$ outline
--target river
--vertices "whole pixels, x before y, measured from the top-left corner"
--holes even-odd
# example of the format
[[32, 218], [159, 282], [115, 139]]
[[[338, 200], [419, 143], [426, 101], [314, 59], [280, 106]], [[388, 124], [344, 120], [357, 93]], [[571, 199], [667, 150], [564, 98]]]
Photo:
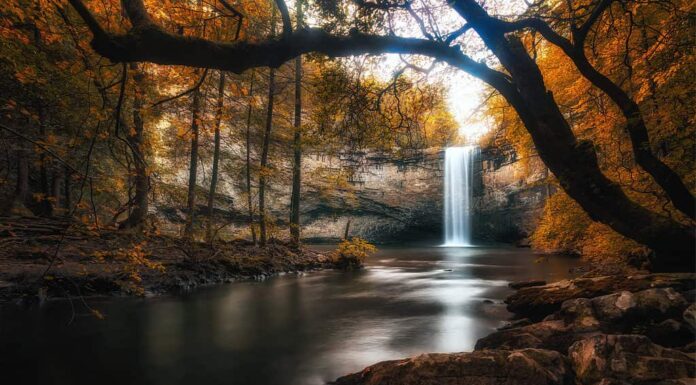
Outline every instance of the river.
[[241, 282], [200, 289], [188, 294], [141, 299], [129, 298], [93, 299], [88, 303], [105, 315], [103, 321], [91, 316], [76, 302], [77, 314], [71, 324], [72, 310], [68, 301], [52, 301], [40, 308], [26, 309], [5, 305], [0, 311], [0, 376], [23, 379], [16, 384], [220, 384], [307, 385], [320, 384], [382, 360], [395, 359], [427, 352], [455, 352], [472, 350], [476, 340], [500, 327], [509, 316], [501, 301], [512, 291], [506, 285], [511, 281], [538, 279], [553, 281], [568, 277], [569, 268], [578, 264], [577, 260], [559, 256], [540, 261], [527, 249], [503, 248], [448, 248], [415, 246], [411, 247], [384, 247], [368, 261], [366, 270], [352, 272], [326, 271], [279, 276], [262, 281]]

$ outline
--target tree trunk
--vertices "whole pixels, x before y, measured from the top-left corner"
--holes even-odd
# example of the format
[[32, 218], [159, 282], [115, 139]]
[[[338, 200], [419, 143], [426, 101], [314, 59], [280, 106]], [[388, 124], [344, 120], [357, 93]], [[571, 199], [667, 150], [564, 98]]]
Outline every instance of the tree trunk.
[[25, 206], [26, 202], [29, 197], [30, 190], [29, 185], [29, 163], [27, 151], [23, 149], [18, 152], [18, 175], [16, 193], [16, 200], [21, 206]]
[[[39, 202], [39, 210], [42, 216], [46, 216], [48, 217], [52, 216], [52, 205], [50, 201], [50, 194], [48, 172], [49, 161], [46, 156], [44, 150], [40, 150], [39, 159], [39, 173], [40, 183], [41, 199]], [[39, 119], [39, 136], [45, 143], [47, 138], [47, 119], [45, 107], [41, 106], [38, 111]]]
[[579, 48], [571, 58], [585, 78], [608, 95], [620, 109], [626, 120], [626, 125], [632, 145], [632, 149], [636, 163], [645, 171], [652, 176], [653, 180], [664, 190], [674, 206], [676, 208], [691, 219], [696, 219], [696, 202], [693, 196], [678, 174], [658, 158], [653, 153], [647, 128], [638, 104], [620, 87], [598, 71], [591, 65], [583, 52], [583, 48]]
[[251, 137], [250, 133], [253, 98], [254, 77], [255, 73], [252, 69], [250, 84], [249, 95], [249, 102], [247, 110], [246, 125], [246, 139], [246, 180], [247, 196], [248, 214], [249, 218], [248, 221], [253, 243], [257, 244], [257, 237], [254, 225], [254, 213], [252, 197], [251, 176], [251, 157], [250, 153]]
[[184, 232], [185, 236], [191, 239], [193, 238], [193, 233], [195, 210], [195, 192], [197, 176], [198, 147], [200, 116], [200, 96], [200, 90], [198, 89], [193, 91], [192, 100], [191, 143], [188, 186], [187, 205], [187, 220]]
[[129, 132], [126, 138], [130, 148], [134, 163], [135, 172], [134, 181], [135, 192], [132, 202], [128, 218], [120, 224], [120, 228], [142, 228], [146, 218], [148, 211], [149, 204], [148, 199], [149, 187], [149, 174], [147, 168], [147, 163], [145, 158], [144, 137], [144, 122], [142, 117], [143, 97], [143, 89], [142, 84], [144, 80], [144, 73], [138, 69], [137, 64], [131, 63], [130, 68], [134, 71], [135, 90], [134, 94], [132, 115], [133, 121], [133, 130]]
[[72, 193], [71, 192], [71, 170], [65, 165], [63, 176], [64, 176], [64, 196], [65, 216], [69, 216], [71, 212], [72, 201], [71, 197]]
[[[265, 203], [265, 194], [268, 159], [269, 148], [272, 128], [272, 123], [274, 103], [275, 83], [275, 68], [270, 68], [269, 72], [268, 95], [268, 101], [262, 152], [260, 164], [259, 179], [259, 213], [260, 235], [260, 244], [265, 247], [267, 240], [267, 233]], [[275, 30], [276, 8], [274, 7], [272, 12], [271, 25], [271, 38], [275, 37]]]
[[[302, 63], [301, 56], [295, 57], [295, 107], [294, 112], [293, 167], [291, 200], [290, 227], [291, 242], [296, 246], [300, 244], [300, 205], [301, 183], [301, 160], [302, 156], [301, 141], [301, 114], [302, 110], [301, 97]], [[301, 28], [303, 22], [302, 17], [302, 5], [301, 1], [296, 1], [297, 13], [297, 28]]]
[[225, 73], [220, 70], [220, 77], [218, 87], [218, 99], [217, 99], [214, 134], [214, 148], [210, 188], [208, 197], [207, 208], [207, 220], [206, 237], [209, 242], [213, 241], [212, 223], [213, 219], [214, 199], [218, 181], [218, 166], [220, 154], [220, 128], [222, 116], [222, 112], [224, 103]]
[[260, 236], [260, 243], [263, 247], [267, 241], [267, 233], [265, 203], [265, 199], [266, 177], [268, 173], [268, 157], [272, 127], [273, 110], [275, 86], [275, 69], [271, 68], [269, 74], [268, 102], [265, 127], [259, 175], [259, 214]]
[[510, 74], [514, 80], [513, 87], [503, 87], [499, 91], [516, 110], [533, 140], [541, 158], [558, 179], [562, 188], [586, 211], [593, 220], [606, 224], [619, 233], [646, 245], [655, 251], [656, 255], [652, 262], [654, 270], [693, 270], [694, 236], [688, 228], [668, 218], [663, 217], [631, 201], [617, 184], [605, 177], [600, 171], [593, 145], [589, 140], [578, 142], [550, 92], [546, 89], [541, 72], [517, 37], [513, 36], [506, 37], [503, 32], [491, 27], [490, 19], [483, 9], [473, 1], [458, 1], [455, 7], [472, 25]]
[[20, 141], [18, 144], [18, 148], [15, 154], [17, 162], [17, 177], [15, 189], [12, 199], [8, 201], [6, 205], [3, 205], [2, 213], [5, 215], [11, 215], [32, 216], [31, 212], [26, 206], [27, 201], [30, 193], [29, 180], [29, 165], [28, 152], [24, 143]]
[[56, 211], [60, 209], [61, 189], [60, 190], [61, 182], [61, 169], [55, 164], [52, 170], [51, 189], [51, 195], [54, 215]]

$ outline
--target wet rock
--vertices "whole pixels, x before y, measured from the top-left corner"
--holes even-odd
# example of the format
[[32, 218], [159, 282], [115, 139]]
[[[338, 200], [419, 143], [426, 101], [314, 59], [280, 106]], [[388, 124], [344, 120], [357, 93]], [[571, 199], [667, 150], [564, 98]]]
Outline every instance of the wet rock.
[[685, 353], [696, 353], [696, 341], [692, 341], [686, 345], [679, 347], [677, 349]]
[[485, 337], [478, 340], [475, 346], [475, 350], [494, 349], [512, 349], [533, 348], [553, 350], [564, 353], [574, 342], [602, 333], [597, 327], [591, 328], [578, 328], [571, 324], [567, 324], [561, 320], [548, 320], [517, 328], [507, 329], [495, 332]]
[[571, 280], [565, 280], [541, 286], [526, 287], [522, 288], [506, 299], [509, 311], [514, 313], [520, 318], [525, 317], [534, 320], [540, 320], [560, 309], [562, 303], [568, 300], [578, 298], [592, 298], [622, 291], [635, 292], [653, 288], [664, 288], [671, 287], [677, 291], [685, 291], [693, 289], [696, 285], [696, 274], [690, 273], [673, 273], [671, 274], [648, 274], [627, 276], [623, 275], [618, 275], [587, 278], [579, 278]]
[[503, 326], [497, 329], [500, 330], [506, 330], [514, 328], [516, 328], [529, 325], [532, 323], [529, 319], [524, 318], [524, 319], [513, 320], [513, 321], [508, 322]]
[[681, 292], [682, 296], [689, 302], [696, 302], [696, 289], [691, 289], [693, 290], [689, 290]]
[[696, 303], [692, 303], [684, 312], [683, 314], [683, 318], [691, 328], [692, 330], [696, 331]]
[[479, 385], [573, 385], [572, 373], [566, 358], [558, 353], [553, 351], [533, 349], [511, 351], [499, 350], [490, 350], [467, 353], [438, 354], [434, 353], [401, 360], [387, 361], [373, 365], [359, 372], [339, 378], [332, 384], [337, 385], [443, 385], [456, 384]]
[[668, 318], [679, 317], [687, 306], [687, 303], [681, 295], [671, 288], [659, 288], [657, 289], [649, 289], [634, 293], [626, 291], [609, 295], [593, 298], [590, 302], [596, 317], [600, 320], [606, 322], [615, 322], [619, 321], [626, 322], [632, 321], [633, 322], [643, 321], [647, 319], [658, 321], [664, 320]]
[[508, 284], [508, 288], [509, 287], [516, 290], [527, 287], [542, 286], [547, 284], [547, 282], [542, 280], [531, 280], [533, 281], [529, 281], [513, 282]]
[[673, 319], [669, 319], [647, 327], [645, 334], [647, 336], [654, 342], [665, 347], [681, 347], [693, 340], [693, 333], [686, 324]]
[[541, 322], [521, 325], [497, 331], [479, 340], [474, 349], [511, 349], [532, 348], [547, 349], [565, 353], [573, 343], [599, 334], [614, 333], [620, 334], [641, 332], [648, 335], [654, 342], [671, 347], [682, 346], [693, 339], [693, 335], [684, 324], [675, 320], [687, 305], [683, 297], [671, 288], [657, 288], [633, 293], [626, 291], [589, 299], [581, 298], [565, 301], [558, 312], [548, 316]]
[[647, 337], [639, 335], [599, 335], [574, 343], [569, 350], [569, 356], [578, 381], [583, 385], [629, 384], [638, 385], [657, 384], [679, 383], [673, 381], [679, 381], [696, 376], [696, 362], [686, 354], [676, 350], [665, 348], [651, 342]]

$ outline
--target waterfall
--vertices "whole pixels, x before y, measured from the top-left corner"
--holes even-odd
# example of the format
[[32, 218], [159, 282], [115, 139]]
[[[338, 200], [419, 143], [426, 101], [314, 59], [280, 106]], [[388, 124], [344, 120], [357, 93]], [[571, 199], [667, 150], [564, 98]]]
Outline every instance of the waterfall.
[[473, 166], [477, 150], [477, 146], [465, 146], [463, 147], [452, 147], [446, 148], [445, 155], [444, 204], [445, 236], [445, 247], [462, 247], [471, 246], [471, 207], [473, 184]]

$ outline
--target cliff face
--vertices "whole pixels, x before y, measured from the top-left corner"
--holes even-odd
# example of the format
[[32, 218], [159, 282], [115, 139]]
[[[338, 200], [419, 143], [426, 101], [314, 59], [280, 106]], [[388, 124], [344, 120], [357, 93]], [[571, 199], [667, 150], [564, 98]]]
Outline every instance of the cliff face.
[[485, 241], [492, 241], [525, 244], [528, 237], [537, 225], [547, 198], [552, 193], [551, 188], [546, 182], [548, 174], [547, 168], [538, 157], [523, 160], [519, 160], [514, 152], [496, 153], [484, 149], [481, 156], [481, 189], [475, 191], [475, 197], [474, 238]]
[[[359, 167], [352, 167], [353, 173], [350, 182], [352, 186], [349, 200], [339, 194], [324, 196], [312, 191], [305, 193], [303, 200], [303, 234], [305, 238], [328, 240], [342, 238], [349, 221], [349, 236], [358, 236], [374, 242], [396, 242], [406, 240], [430, 240], [440, 237], [442, 225], [442, 168], [441, 154], [436, 151], [429, 151], [419, 155], [399, 160], [367, 155], [361, 160]], [[341, 199], [353, 201], [345, 204]]]
[[[398, 159], [368, 153], [358, 157], [338, 158], [319, 155], [306, 155], [303, 160], [303, 185], [301, 207], [302, 235], [305, 241], [337, 241], [343, 237], [348, 225], [350, 237], [357, 236], [373, 242], [441, 242], [443, 230], [443, 195], [444, 151], [434, 149]], [[474, 241], [516, 243], [529, 235], [536, 225], [548, 193], [545, 183], [546, 169], [537, 157], [520, 162], [511, 151], [485, 150], [480, 152], [474, 165], [473, 220]], [[248, 237], [246, 198], [244, 194], [245, 187], [230, 181], [222, 181], [216, 201], [216, 215], [228, 222], [221, 234], [226, 237]], [[282, 238], [287, 236], [286, 230], [290, 199], [289, 165], [283, 165], [267, 192], [269, 215], [277, 226], [271, 226], [271, 236]], [[166, 224], [174, 234], [182, 229], [185, 217], [177, 197], [166, 201], [160, 200], [154, 204]], [[185, 187], [185, 175], [171, 181], [171, 186]], [[204, 202], [207, 192], [201, 188], [198, 202]], [[198, 186], [206, 186], [210, 182], [202, 178]], [[206, 208], [200, 205], [198, 215], [204, 215]], [[348, 178], [338, 178], [332, 183], [333, 176], [340, 174]]]
[[[366, 156], [355, 171], [352, 180], [355, 202], [354, 207], [345, 209], [334, 208], [342, 197], [332, 196], [321, 198], [314, 192], [306, 193], [303, 200], [304, 236], [309, 239], [323, 240], [338, 239], [343, 236], [347, 224], [350, 220], [350, 235], [364, 238], [374, 242], [431, 241], [439, 242], [442, 236], [443, 218], [442, 194], [443, 190], [444, 152], [433, 150], [417, 156], [397, 161], [383, 158]], [[545, 166], [536, 158], [529, 159], [525, 162], [519, 161], [513, 152], [497, 153], [483, 150], [478, 157], [474, 169], [474, 239], [483, 242], [503, 242], [516, 243], [524, 240], [533, 230], [537, 223], [549, 192], [548, 187], [544, 182], [547, 176]]]

